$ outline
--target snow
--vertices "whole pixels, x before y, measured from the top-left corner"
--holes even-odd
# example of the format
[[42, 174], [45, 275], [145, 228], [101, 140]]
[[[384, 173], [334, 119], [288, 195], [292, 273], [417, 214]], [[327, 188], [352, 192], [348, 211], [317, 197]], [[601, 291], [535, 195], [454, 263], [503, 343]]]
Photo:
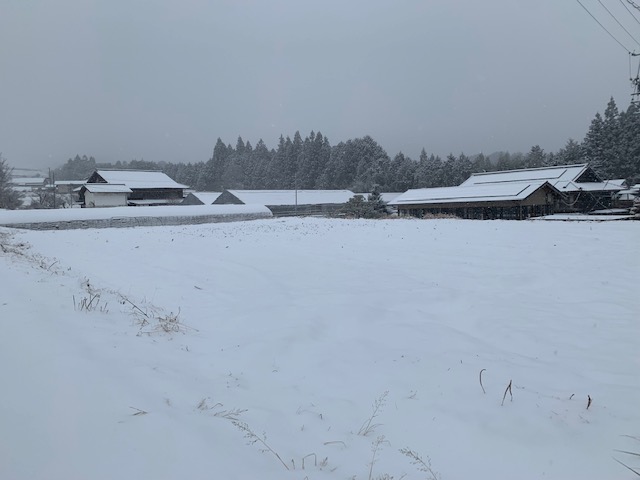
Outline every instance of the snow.
[[132, 193], [131, 189], [124, 185], [110, 184], [93, 184], [89, 183], [83, 185], [86, 190], [92, 193]]
[[[0, 399], [0, 479], [139, 479], [368, 479], [374, 441], [383, 435], [372, 469], [372, 479], [387, 474], [408, 480], [429, 478], [398, 451], [406, 446], [429, 460], [442, 479], [494, 478], [501, 479], [636, 478], [611, 457], [637, 467], [640, 462], [615, 450], [640, 451], [640, 443], [622, 435], [639, 435], [640, 371], [637, 278], [640, 260], [637, 254], [638, 222], [577, 222], [426, 220], [401, 219], [378, 221], [289, 218], [191, 226], [59, 231], [20, 231], [0, 228], [0, 300], [2, 387]], [[288, 472], [274, 454], [253, 443], [226, 417], [235, 416], [270, 446], [292, 470]], [[155, 319], [179, 312], [178, 333], [155, 332]], [[369, 435], [357, 435], [376, 401], [383, 402]], [[100, 293], [99, 308], [89, 312], [73, 308], [92, 293]], [[141, 327], [130, 303], [151, 315], [152, 324]], [[502, 397], [511, 379], [513, 399]]]
[[98, 175], [104, 179], [107, 183], [118, 184], [123, 184], [132, 189], [165, 188], [176, 188], [180, 189], [189, 188], [185, 185], [179, 184], [162, 172], [157, 171], [113, 170], [97, 170]]
[[522, 169], [505, 171], [493, 172], [474, 173], [464, 182], [459, 186], [469, 186], [492, 183], [520, 182], [529, 181], [537, 181], [546, 180], [554, 186], [559, 182], [567, 182], [574, 181], [588, 168], [588, 164], [581, 164], [527, 169]]
[[47, 222], [62, 222], [88, 220], [98, 220], [120, 218], [156, 217], [160, 218], [175, 217], [243, 214], [264, 213], [270, 215], [270, 211], [263, 206], [257, 205], [197, 205], [191, 206], [176, 205], [172, 206], [130, 207], [95, 208], [51, 209], [47, 210], [43, 209], [0, 211], [0, 226]]
[[397, 197], [389, 203], [393, 205], [451, 203], [510, 201], [524, 200], [544, 185], [547, 181], [539, 181], [537, 182], [525, 182], [501, 184], [490, 184], [486, 185], [482, 184], [469, 186], [412, 189]]
[[[597, 214], [596, 211], [589, 214], [571, 213], [565, 213], [548, 215], [543, 217], [537, 217], [531, 220], [578, 221], [602, 222], [606, 221], [629, 220], [637, 219], [634, 215], [628, 214]], [[614, 212], [614, 210], [609, 210], [609, 212]], [[604, 210], [599, 212], [604, 212]]]
[[272, 206], [299, 205], [341, 204], [349, 201], [355, 194], [348, 190], [243, 190], [229, 190], [227, 191], [246, 204], [256, 204]]

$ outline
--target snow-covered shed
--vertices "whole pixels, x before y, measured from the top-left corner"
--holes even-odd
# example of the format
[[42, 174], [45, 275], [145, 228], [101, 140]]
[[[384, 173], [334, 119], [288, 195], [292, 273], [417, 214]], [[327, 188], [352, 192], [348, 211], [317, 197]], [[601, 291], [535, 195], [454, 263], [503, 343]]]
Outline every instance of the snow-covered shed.
[[87, 180], [86, 184], [99, 184], [122, 185], [127, 187], [132, 191], [128, 195], [127, 204], [136, 206], [163, 205], [178, 204], [184, 199], [184, 190], [188, 188], [186, 185], [179, 184], [164, 173], [160, 171], [128, 170], [96, 170]]
[[225, 190], [212, 204], [253, 204], [266, 206], [275, 216], [298, 215], [318, 215], [330, 213], [339, 209], [354, 196], [354, 192], [347, 190]]
[[408, 191], [391, 201], [389, 205], [396, 207], [400, 215], [408, 215], [421, 217], [427, 214], [447, 214], [469, 219], [520, 219], [551, 214], [560, 196], [558, 190], [545, 180], [534, 180], [526, 182], [495, 184], [482, 184], [467, 186], [413, 189]]
[[216, 199], [220, 196], [222, 192], [189, 192], [185, 197], [181, 203], [181, 205], [212, 205]]
[[15, 187], [29, 189], [43, 188], [49, 186], [49, 178], [45, 177], [20, 177], [16, 176], [11, 178], [10, 184]]
[[110, 207], [127, 206], [128, 196], [132, 193], [131, 189], [124, 185], [110, 184], [97, 184], [86, 184], [81, 187], [79, 191], [80, 197], [84, 199], [83, 206], [91, 208], [96, 207]]
[[564, 212], [587, 212], [591, 210], [611, 207], [614, 194], [624, 188], [624, 180], [611, 180], [603, 181], [595, 171], [586, 163], [580, 164], [490, 172], [475, 173], [459, 186], [464, 187], [484, 185], [494, 185], [517, 184], [535, 181], [546, 181], [562, 193], [561, 200], [557, 206], [555, 211]]

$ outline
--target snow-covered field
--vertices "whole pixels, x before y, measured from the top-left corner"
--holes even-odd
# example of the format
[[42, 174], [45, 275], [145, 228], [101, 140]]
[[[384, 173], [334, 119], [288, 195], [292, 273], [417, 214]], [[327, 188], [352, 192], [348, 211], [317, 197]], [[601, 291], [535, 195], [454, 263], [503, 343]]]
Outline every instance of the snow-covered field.
[[[638, 292], [640, 222], [571, 223], [438, 220], [357, 221], [318, 219], [274, 219], [248, 222], [191, 226], [37, 232], [0, 229], [0, 365], [0, 479], [372, 479], [376, 478], [413, 479], [588, 479], [637, 478], [612, 458], [638, 467], [640, 460], [614, 450], [640, 450], [640, 442], [624, 435], [640, 436], [640, 296]], [[421, 471], [401, 449], [407, 448], [431, 464], [432, 472]], [[512, 388], [501, 405], [509, 381]]]

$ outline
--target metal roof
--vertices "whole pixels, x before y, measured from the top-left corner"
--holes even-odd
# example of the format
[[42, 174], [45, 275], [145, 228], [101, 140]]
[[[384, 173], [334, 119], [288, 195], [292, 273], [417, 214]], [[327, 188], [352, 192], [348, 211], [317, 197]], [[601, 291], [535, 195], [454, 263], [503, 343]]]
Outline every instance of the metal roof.
[[83, 185], [81, 189], [83, 188], [92, 193], [132, 193], [132, 190], [126, 186], [121, 184], [88, 183]]
[[497, 184], [534, 181], [547, 181], [554, 186], [559, 182], [571, 182], [575, 181], [589, 168], [587, 163], [582, 164], [548, 167], [512, 170], [493, 172], [474, 173], [464, 182], [460, 185], [465, 187], [469, 186], [487, 184]]
[[165, 189], [169, 188], [180, 189], [188, 188], [188, 186], [177, 183], [163, 172], [157, 171], [123, 170], [98, 170], [95, 172], [109, 184], [123, 184], [132, 189], [148, 189], [152, 188]]
[[288, 205], [309, 205], [332, 204], [340, 204], [348, 202], [355, 194], [348, 190], [226, 190], [245, 204], [253, 204], [277, 206]]
[[467, 186], [414, 189], [410, 190], [388, 203], [392, 205], [432, 204], [449, 203], [468, 203], [510, 201], [518, 201], [523, 200], [545, 185], [552, 186], [545, 180], [539, 181]]

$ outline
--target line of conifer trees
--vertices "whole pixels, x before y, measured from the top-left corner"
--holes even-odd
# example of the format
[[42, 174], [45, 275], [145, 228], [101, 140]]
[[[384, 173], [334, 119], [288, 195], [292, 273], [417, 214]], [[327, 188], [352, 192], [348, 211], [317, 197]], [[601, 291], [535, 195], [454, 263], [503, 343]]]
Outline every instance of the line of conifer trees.
[[276, 148], [270, 150], [261, 139], [254, 145], [238, 137], [235, 147], [218, 138], [209, 161], [194, 163], [174, 163], [133, 160], [129, 162], [97, 163], [93, 157], [77, 156], [56, 170], [56, 179], [84, 179], [96, 168], [160, 169], [176, 181], [201, 191], [220, 191], [224, 189], [347, 189], [357, 192], [369, 192], [377, 185], [380, 191], [399, 192], [412, 188], [450, 186], [458, 185], [476, 172], [537, 167], [588, 162], [606, 179], [625, 178], [635, 182], [640, 181], [640, 106], [631, 105], [621, 113], [611, 98], [603, 115], [596, 114], [583, 141], [579, 143], [571, 139], [556, 153], [546, 153], [537, 144], [526, 153], [499, 152], [488, 157], [482, 154], [471, 156], [450, 154], [444, 159], [423, 150], [416, 161], [400, 152], [391, 159], [385, 150], [370, 136], [344, 141], [332, 146], [326, 136], [319, 132], [312, 132], [303, 139], [298, 131], [290, 138], [281, 135]]

